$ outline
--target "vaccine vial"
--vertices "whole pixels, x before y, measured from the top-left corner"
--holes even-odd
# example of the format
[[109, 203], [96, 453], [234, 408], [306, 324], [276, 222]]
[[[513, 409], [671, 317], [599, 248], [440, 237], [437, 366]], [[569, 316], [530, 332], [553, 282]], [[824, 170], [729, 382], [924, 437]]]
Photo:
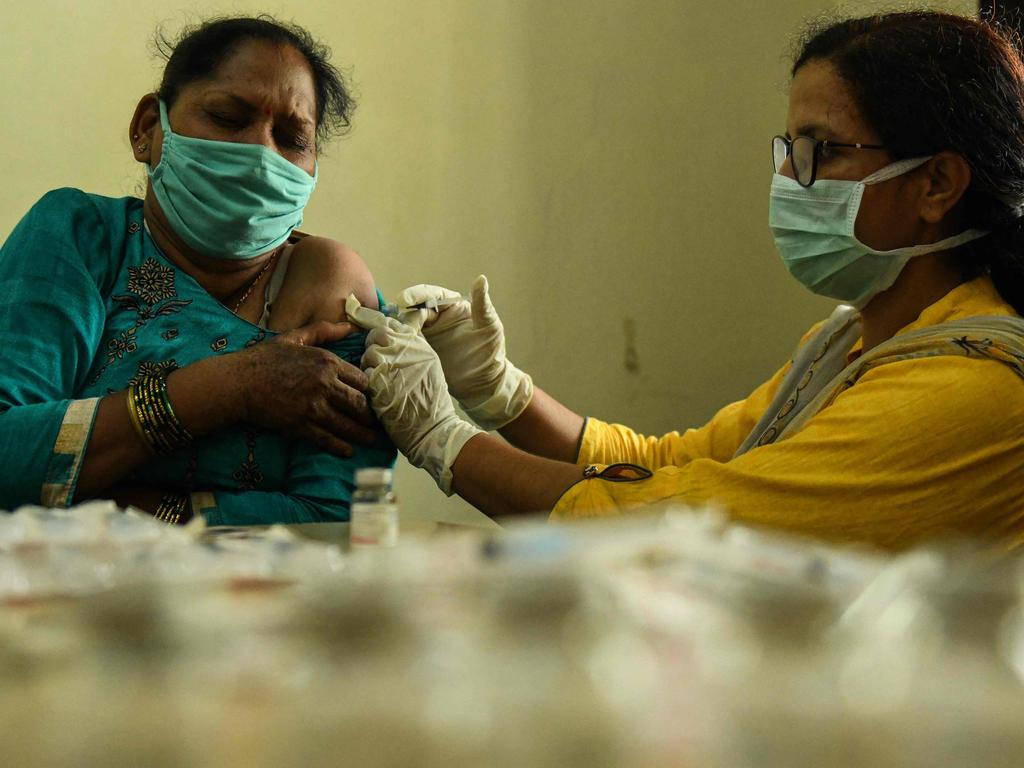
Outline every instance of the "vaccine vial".
[[350, 511], [350, 544], [355, 547], [394, 547], [398, 541], [399, 526], [397, 501], [392, 489], [393, 470], [386, 468], [361, 468], [355, 472], [356, 489], [353, 495]]

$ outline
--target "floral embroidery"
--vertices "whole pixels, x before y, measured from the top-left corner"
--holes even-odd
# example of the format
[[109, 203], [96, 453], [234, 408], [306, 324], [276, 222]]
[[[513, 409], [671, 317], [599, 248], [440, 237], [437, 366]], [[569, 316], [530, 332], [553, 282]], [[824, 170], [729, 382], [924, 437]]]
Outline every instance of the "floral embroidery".
[[225, 336], [220, 337], [210, 344], [210, 348], [216, 352], [220, 352], [227, 348], [228, 340]]
[[[105, 363], [89, 383], [95, 384], [114, 360], [122, 359], [125, 355], [136, 351], [135, 332], [153, 318], [177, 313], [193, 301], [178, 299], [175, 290], [175, 270], [150, 257], [139, 267], [128, 267], [129, 277], [127, 285], [128, 293], [111, 296], [123, 309], [137, 313], [134, 327], [122, 332], [108, 343], [108, 356]], [[166, 341], [177, 337], [177, 329], [160, 334]]]
[[254, 457], [256, 437], [256, 433], [251, 430], [246, 430], [246, 439], [248, 451], [245, 460], [232, 475], [238, 484], [240, 490], [254, 490], [262, 484], [264, 476]]
[[155, 304], [175, 295], [174, 282], [174, 270], [169, 267], [162, 265], [153, 258], [148, 258], [140, 267], [129, 267], [128, 291], [137, 294], [146, 304]]
[[140, 364], [136, 375], [129, 381], [128, 386], [136, 384], [144, 377], [156, 375], [166, 376], [172, 371], [177, 369], [178, 365], [174, 359], [158, 362], [150, 361], [145, 361]]
[[121, 359], [124, 355], [137, 351], [137, 345], [135, 338], [136, 327], [133, 327], [123, 331], [116, 337], [112, 339], [108, 342], [108, 356], [107, 363], [108, 365], [116, 359]]
[[155, 317], [173, 314], [190, 304], [192, 300], [182, 300], [177, 298], [174, 284], [175, 274], [173, 268], [160, 264], [155, 258], [148, 258], [140, 267], [129, 267], [128, 294], [115, 295], [111, 298], [124, 308], [137, 313], [136, 327], [140, 327]]
[[170, 341], [178, 337], [179, 333], [178, 328], [172, 328], [160, 334], [163, 339], [167, 341]]
[[136, 326], [140, 327], [154, 317], [176, 313], [193, 301], [191, 300], [170, 299], [160, 304], [148, 306], [141, 305], [135, 296], [128, 295], [120, 295], [111, 297], [124, 308], [138, 313], [139, 317], [136, 321]]

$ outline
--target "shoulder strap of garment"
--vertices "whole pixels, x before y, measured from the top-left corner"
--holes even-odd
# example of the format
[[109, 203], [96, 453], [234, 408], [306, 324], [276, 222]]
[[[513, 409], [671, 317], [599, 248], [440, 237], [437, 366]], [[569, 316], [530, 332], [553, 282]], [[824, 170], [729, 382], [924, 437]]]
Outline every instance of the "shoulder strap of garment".
[[860, 314], [851, 306], [839, 305], [813, 336], [797, 348], [790, 367], [771, 402], [760, 419], [734, 454], [734, 458], [758, 446], [773, 442], [792, 420], [815, 398], [818, 393], [846, 367], [848, 354], [861, 335]]
[[841, 394], [851, 387], [869, 370], [889, 363], [935, 356], [954, 355], [993, 360], [1006, 365], [1024, 381], [1024, 319], [1010, 316], [978, 316], [940, 324], [898, 335], [869, 351], [850, 364], [819, 391], [812, 402], [787, 424], [776, 439], [783, 439], [799, 430], [815, 415], [830, 404]]

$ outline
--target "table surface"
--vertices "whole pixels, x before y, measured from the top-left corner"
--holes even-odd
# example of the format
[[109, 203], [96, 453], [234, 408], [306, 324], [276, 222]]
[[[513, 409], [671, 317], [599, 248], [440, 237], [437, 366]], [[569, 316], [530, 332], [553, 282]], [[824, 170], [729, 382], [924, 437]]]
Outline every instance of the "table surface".
[[[399, 537], [427, 537], [447, 532], [496, 530], [500, 526], [485, 517], [479, 522], [448, 522], [405, 513], [400, 510], [399, 519]], [[347, 548], [349, 538], [350, 524], [346, 522], [289, 524], [282, 527], [297, 535], [307, 539], [340, 545]], [[256, 531], [266, 530], [267, 526], [247, 526], [243, 527], [223, 526], [213, 526], [206, 529], [206, 535], [215, 536], [233, 532]]]

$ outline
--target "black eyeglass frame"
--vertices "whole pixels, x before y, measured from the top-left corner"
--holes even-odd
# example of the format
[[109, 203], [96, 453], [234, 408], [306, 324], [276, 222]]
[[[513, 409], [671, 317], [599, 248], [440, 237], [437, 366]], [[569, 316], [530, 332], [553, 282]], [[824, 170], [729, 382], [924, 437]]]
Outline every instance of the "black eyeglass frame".
[[814, 143], [811, 164], [810, 179], [805, 183], [800, 179], [796, 168], [794, 166], [794, 177], [798, 184], [804, 187], [811, 187], [816, 179], [817, 168], [820, 151], [823, 146], [841, 148], [880, 150], [887, 150], [888, 148], [882, 145], [858, 143], [844, 143], [827, 140], [817, 140], [812, 137], [804, 136], [796, 136], [792, 140], [780, 135], [775, 135], [772, 139], [772, 158], [774, 170], [778, 174], [781, 163], [776, 164], [776, 155], [775, 146], [777, 141], [781, 141], [785, 147], [785, 156], [783, 162], [792, 155], [793, 144], [798, 140], [806, 140]]

